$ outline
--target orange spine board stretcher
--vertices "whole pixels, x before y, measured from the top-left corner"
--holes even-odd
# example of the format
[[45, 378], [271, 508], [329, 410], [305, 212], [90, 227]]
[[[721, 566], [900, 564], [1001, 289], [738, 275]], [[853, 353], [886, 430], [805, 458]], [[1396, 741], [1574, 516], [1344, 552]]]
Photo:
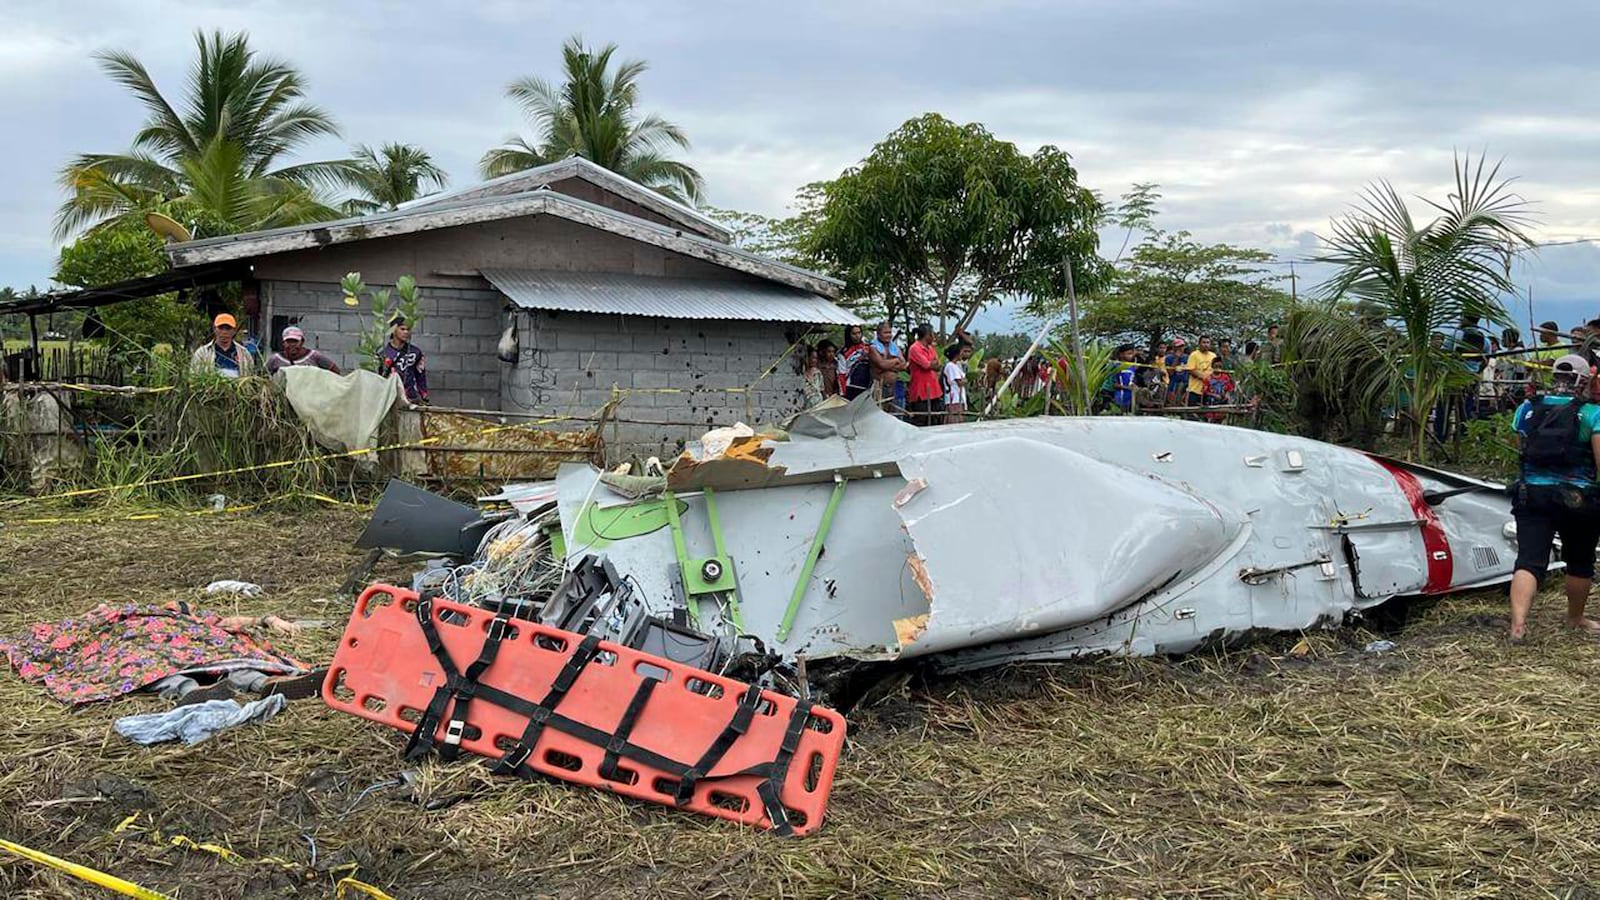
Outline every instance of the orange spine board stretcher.
[[[413, 734], [412, 742], [438, 747], [450, 759], [457, 749], [500, 761], [497, 772], [534, 773], [789, 834], [807, 834], [821, 825], [845, 738], [846, 722], [842, 714], [657, 656], [520, 619], [500, 619], [487, 610], [386, 585], [372, 585], [359, 598], [331, 664], [321, 695], [330, 707]], [[475, 675], [464, 714], [459, 692], [449, 695], [450, 714], [435, 717], [428, 734], [416, 735], [431, 709], [443, 710], [440, 687], [456, 683], [433, 650], [447, 654], [457, 674]], [[530, 719], [547, 716], [546, 724], [530, 739]], [[431, 621], [438, 643], [431, 646], [423, 621]], [[545, 713], [526, 708], [552, 698]], [[486, 637], [501, 636], [494, 650], [486, 650]], [[692, 791], [679, 788], [687, 770]]]

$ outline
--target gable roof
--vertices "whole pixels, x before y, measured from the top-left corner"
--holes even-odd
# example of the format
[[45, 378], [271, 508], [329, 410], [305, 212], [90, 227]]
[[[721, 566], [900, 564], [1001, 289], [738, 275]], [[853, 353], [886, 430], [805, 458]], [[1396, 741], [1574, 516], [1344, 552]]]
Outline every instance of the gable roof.
[[563, 180], [577, 178], [623, 198], [703, 236], [724, 243], [732, 242], [732, 233], [722, 225], [693, 209], [582, 157], [571, 157], [559, 161], [502, 176], [465, 187], [426, 196], [400, 205], [400, 209], [410, 209], [465, 200], [499, 197], [533, 191]]
[[661, 225], [547, 189], [528, 192], [482, 198], [445, 201], [366, 216], [169, 244], [166, 251], [174, 267], [196, 266], [486, 222], [538, 215], [549, 215], [830, 298], [842, 295], [843, 281], [773, 260], [696, 234]]

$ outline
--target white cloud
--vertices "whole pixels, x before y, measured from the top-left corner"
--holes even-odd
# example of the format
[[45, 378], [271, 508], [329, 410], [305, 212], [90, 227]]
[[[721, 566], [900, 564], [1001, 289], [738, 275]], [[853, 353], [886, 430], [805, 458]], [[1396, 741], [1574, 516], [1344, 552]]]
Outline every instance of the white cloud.
[[[1431, 4], [1356, 0], [1343, 15], [1262, 0], [1012, 2], [998, 5], [902, 0], [775, 5], [716, 0], [437, 3], [367, 0], [315, 5], [286, 1], [8, 2], [0, 48], [0, 171], [8, 172], [7, 202], [0, 205], [0, 284], [41, 282], [51, 267], [50, 219], [59, 198], [52, 175], [73, 152], [123, 148], [142, 117], [136, 104], [95, 69], [90, 55], [100, 47], [126, 48], [147, 62], [161, 85], [176, 92], [187, 73], [195, 28], [247, 29], [260, 49], [304, 70], [312, 98], [345, 125], [344, 140], [321, 142], [307, 153], [337, 156], [353, 142], [407, 141], [429, 148], [459, 185], [472, 182], [480, 154], [526, 126], [501, 91], [521, 74], [555, 75], [560, 42], [574, 32], [651, 63], [642, 85], [644, 105], [682, 124], [695, 142], [688, 159], [704, 172], [713, 204], [781, 215], [799, 185], [838, 174], [902, 121], [929, 110], [980, 123], [1026, 150], [1051, 142], [1072, 153], [1085, 183], [1113, 199], [1138, 180], [1162, 184], [1164, 225], [1287, 255], [1305, 255], [1330, 217], [1345, 210], [1365, 183], [1385, 177], [1407, 193], [1442, 193], [1457, 149], [1502, 154], [1541, 216], [1539, 235], [1600, 235], [1600, 189], [1592, 183], [1600, 143], [1600, 97], [1573, 87], [1594, 82], [1593, 41], [1600, 9], [1578, 2], [1523, 6], [1514, 17], [1490, 2], [1457, 3], [1445, 18]], [[1553, 296], [1576, 296], [1600, 265], [1583, 250], [1544, 253], [1528, 273]]]

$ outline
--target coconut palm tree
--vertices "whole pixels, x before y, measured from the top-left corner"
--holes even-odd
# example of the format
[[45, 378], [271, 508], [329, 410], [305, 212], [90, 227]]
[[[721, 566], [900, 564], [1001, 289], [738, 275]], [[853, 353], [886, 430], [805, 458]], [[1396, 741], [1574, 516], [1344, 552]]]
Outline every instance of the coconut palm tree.
[[1326, 375], [1348, 381], [1349, 372], [1361, 372], [1358, 382], [1332, 386], [1335, 390], [1353, 390], [1367, 404], [1393, 403], [1408, 410], [1416, 435], [1416, 458], [1426, 457], [1426, 415], [1447, 391], [1471, 382], [1460, 354], [1435, 336], [1449, 334], [1465, 320], [1510, 324], [1499, 298], [1514, 289], [1509, 270], [1514, 257], [1532, 243], [1523, 230], [1530, 220], [1526, 201], [1510, 190], [1510, 183], [1483, 159], [1456, 158], [1453, 189], [1444, 202], [1423, 201], [1437, 215], [1420, 223], [1392, 185], [1384, 181], [1367, 188], [1354, 212], [1335, 220], [1320, 261], [1334, 265], [1337, 273], [1322, 287], [1327, 301], [1305, 321], [1304, 359], [1340, 359], [1340, 365], [1326, 367]]
[[366, 145], [359, 145], [354, 152], [354, 164], [349, 183], [361, 196], [345, 201], [343, 208], [348, 215], [364, 215], [380, 211], [396, 209], [400, 205], [444, 187], [448, 180], [447, 173], [433, 162], [430, 154], [419, 147], [390, 142], [377, 151]]
[[690, 143], [680, 127], [656, 115], [637, 115], [638, 78], [648, 68], [643, 61], [629, 60], [612, 67], [616, 46], [610, 43], [596, 52], [584, 47], [581, 38], [575, 35], [563, 45], [563, 82], [558, 86], [537, 77], [522, 78], [508, 85], [507, 95], [520, 105], [538, 135], [534, 142], [514, 136], [502, 147], [488, 151], [480, 162], [484, 177], [496, 177], [578, 155], [678, 201], [698, 202], [704, 185], [700, 174], [687, 164], [668, 157], [673, 150], [688, 150]]
[[287, 156], [313, 138], [337, 135], [338, 130], [328, 113], [302, 100], [305, 85], [299, 73], [285, 62], [258, 56], [243, 33], [196, 32], [197, 53], [183, 98], [176, 105], [164, 95], [142, 63], [128, 52], [108, 51], [97, 56], [103, 70], [143, 103], [149, 115], [126, 154], [80, 154], [61, 171], [60, 182], [70, 195], [56, 215], [57, 238], [106, 221], [152, 210], [168, 210], [198, 223], [203, 231], [238, 231], [335, 217], [338, 213], [322, 200], [318, 190], [341, 184], [350, 176], [350, 160], [338, 160], [284, 164]]

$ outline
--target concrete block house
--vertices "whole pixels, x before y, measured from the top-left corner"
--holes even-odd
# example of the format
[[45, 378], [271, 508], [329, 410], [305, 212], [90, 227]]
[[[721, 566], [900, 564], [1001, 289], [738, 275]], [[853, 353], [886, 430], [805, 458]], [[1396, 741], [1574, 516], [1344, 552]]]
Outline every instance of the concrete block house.
[[[841, 282], [735, 248], [726, 229], [698, 213], [580, 158], [575, 158], [415, 201], [395, 211], [343, 220], [171, 244], [167, 249], [175, 272], [227, 270], [246, 280], [253, 330], [276, 346], [283, 328], [298, 323], [312, 344], [352, 369], [364, 311], [345, 306], [339, 280], [354, 271], [371, 287], [390, 286], [407, 274], [421, 286], [423, 319], [412, 340], [427, 353], [432, 402], [437, 406], [543, 415], [589, 415], [611, 398], [613, 386], [631, 391], [617, 415], [630, 421], [606, 432], [624, 453], [667, 455], [711, 425], [773, 421], [801, 407], [800, 382], [791, 363], [773, 364], [795, 340], [813, 329], [835, 335], [859, 318], [837, 305]], [[514, 319], [521, 351], [514, 365], [497, 359], [497, 342]], [[755, 385], [748, 395], [729, 391]]]

